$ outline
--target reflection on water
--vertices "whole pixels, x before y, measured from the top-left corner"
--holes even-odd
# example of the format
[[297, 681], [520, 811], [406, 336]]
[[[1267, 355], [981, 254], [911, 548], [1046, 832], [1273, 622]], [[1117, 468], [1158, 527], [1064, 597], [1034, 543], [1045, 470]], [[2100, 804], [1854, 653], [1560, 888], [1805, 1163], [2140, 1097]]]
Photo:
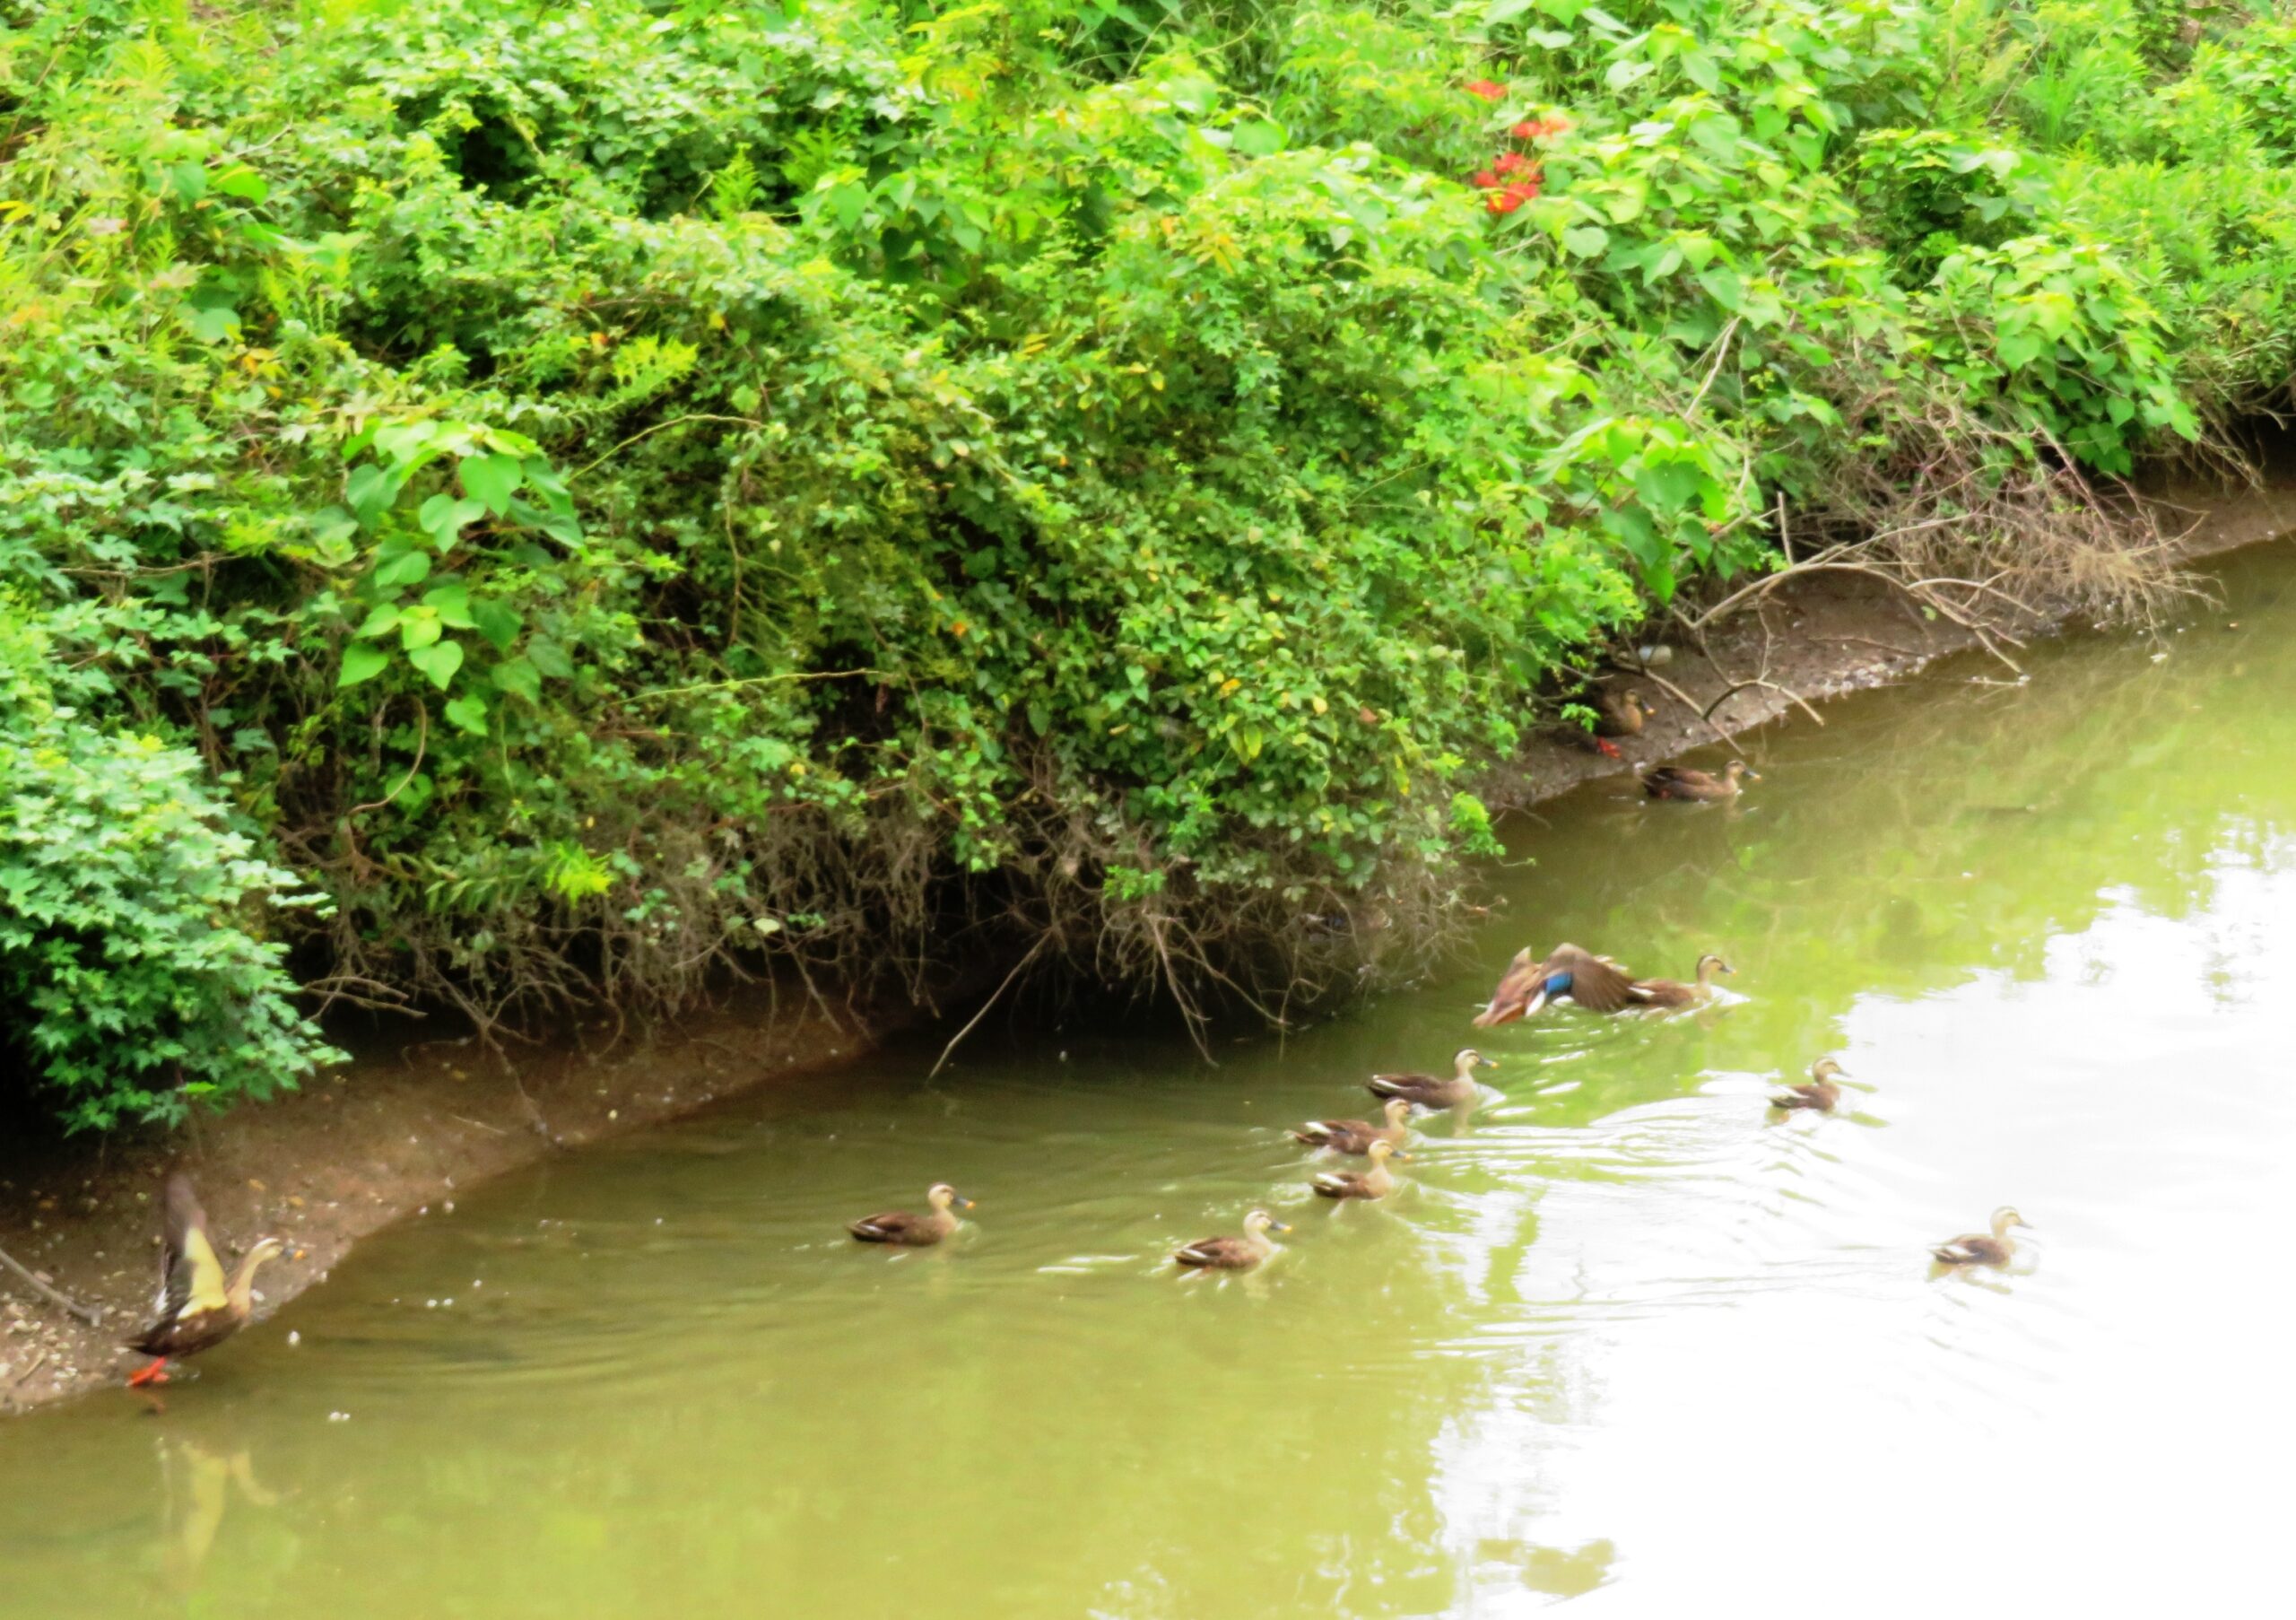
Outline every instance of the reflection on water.
[[[2167, 659], [2102, 637], [2040, 654], [2026, 687], [1944, 684], [1862, 699], [1770, 743], [1762, 782], [1739, 807], [1648, 806], [1598, 783], [1521, 827], [1501, 924], [1456, 977], [1285, 1041], [1236, 1044], [1207, 1070], [1186, 1049], [1068, 1029], [982, 1049], [928, 1085], [931, 1050], [883, 1055], [830, 1099], [762, 1099], [541, 1167], [375, 1241], [322, 1288], [209, 1359], [157, 1419], [103, 1398], [0, 1428], [0, 1615], [73, 1620], [152, 1608], [265, 1616], [788, 1615], [1044, 1616], [1513, 1616], [1552, 1607], [1676, 1616], [1725, 1590], [1795, 1615], [1845, 1599], [1889, 1612], [2252, 1611], [2281, 1508], [2248, 1459], [2291, 1430], [2276, 1302], [2296, 1199], [2283, 987], [2296, 979], [2296, 566], [2260, 554], [2231, 569], [2231, 608], [2172, 640]], [[1365, 1072], [1441, 1067], [1512, 951], [1566, 937], [1673, 977], [1713, 948], [1737, 967], [1727, 1004], [1677, 1018], [1602, 1022], [1569, 1009], [1472, 1037], [1501, 1064], [1473, 1119], [1428, 1118], [1396, 1197], [1338, 1210], [1311, 1197], [1291, 1125], [1372, 1111]], [[842, 1224], [946, 1178], [981, 1199], [973, 1230], [942, 1250], [895, 1256], [851, 1244]], [[1298, 1229], [1264, 1274], [1183, 1287], [1165, 1257], [1264, 1203]], [[2012, 1201], [2035, 1224], [2015, 1267], [1930, 1278], [1926, 1250]], [[1830, 1052], [1861, 1083], [1835, 1116], [1772, 1114], [1766, 1093]]]

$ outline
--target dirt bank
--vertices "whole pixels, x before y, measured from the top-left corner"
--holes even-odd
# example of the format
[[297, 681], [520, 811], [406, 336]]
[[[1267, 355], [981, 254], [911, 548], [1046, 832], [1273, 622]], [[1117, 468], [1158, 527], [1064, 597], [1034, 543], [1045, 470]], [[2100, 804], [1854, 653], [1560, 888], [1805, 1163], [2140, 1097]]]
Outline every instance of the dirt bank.
[[[813, 1002], [770, 1004], [761, 992], [657, 1031], [622, 1032], [613, 1019], [570, 1033], [562, 1047], [517, 1051], [505, 1065], [466, 1039], [442, 1039], [419, 1024], [370, 1041], [353, 1064], [283, 1102], [201, 1122], [175, 1144], [0, 1142], [0, 1248], [95, 1316], [85, 1321], [0, 1266], [0, 1410], [20, 1409], [113, 1381], [140, 1360], [116, 1347], [144, 1320], [155, 1276], [157, 1189], [167, 1165], [180, 1161], [195, 1173], [228, 1258], [257, 1234], [274, 1232], [290, 1241], [290, 1257], [264, 1273], [266, 1311], [324, 1276], [361, 1235], [452, 1198], [458, 1189], [562, 1147], [668, 1118], [734, 1093], [850, 1059], [883, 1034], [925, 1015], [902, 1005], [832, 1015]], [[1620, 676], [1659, 705], [1658, 717], [1613, 761], [1563, 745], [1540, 745], [1487, 789], [1495, 803], [1519, 808], [1587, 779], [1705, 746], [1834, 696], [1903, 679], [1940, 658], [1977, 645], [1959, 625], [1922, 616], [1889, 588], [1858, 577], [1824, 574], [1790, 582], [1708, 638], [1709, 657], [1678, 640], [1657, 670]], [[2197, 520], [2185, 544], [2194, 559], [2296, 530], [2296, 472], [2247, 492], [2182, 492], [2180, 501]]]

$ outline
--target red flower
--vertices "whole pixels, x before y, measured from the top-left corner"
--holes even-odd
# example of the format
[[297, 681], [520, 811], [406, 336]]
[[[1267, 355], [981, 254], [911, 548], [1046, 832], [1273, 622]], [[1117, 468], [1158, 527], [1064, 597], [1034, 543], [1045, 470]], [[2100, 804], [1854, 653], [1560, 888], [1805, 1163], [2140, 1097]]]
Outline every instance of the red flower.
[[1476, 171], [1473, 178], [1474, 183], [1479, 189], [1489, 190], [1496, 188], [1501, 185], [1500, 176], [1492, 170]]
[[1504, 175], [1527, 169], [1535, 169], [1535, 165], [1530, 158], [1522, 153], [1509, 152], [1499, 154], [1494, 161], [1494, 168], [1497, 174]]
[[1463, 87], [1466, 92], [1490, 101], [1497, 101], [1504, 98], [1505, 92], [1503, 86], [1487, 79], [1477, 79], [1467, 83]]
[[1509, 132], [1515, 138], [1528, 142], [1535, 142], [1567, 133], [1572, 126], [1569, 120], [1559, 114], [1552, 117], [1523, 121], [1513, 126]]
[[1543, 176], [1534, 173], [1530, 179], [1508, 184], [1487, 197], [1486, 207], [1492, 215], [1504, 215], [1517, 211], [1526, 202], [1536, 199], [1541, 194]]

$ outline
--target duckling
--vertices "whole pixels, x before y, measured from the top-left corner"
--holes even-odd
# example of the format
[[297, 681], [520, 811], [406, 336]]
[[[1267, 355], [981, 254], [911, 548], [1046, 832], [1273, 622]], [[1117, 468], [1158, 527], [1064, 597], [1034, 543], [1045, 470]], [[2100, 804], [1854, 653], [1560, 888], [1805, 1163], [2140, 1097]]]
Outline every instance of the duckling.
[[1709, 801], [1733, 799], [1742, 792], [1742, 780], [1760, 780], [1761, 776], [1741, 761], [1732, 760], [1720, 776], [1686, 767], [1656, 766], [1645, 773], [1641, 780], [1646, 792], [1651, 798]]
[[1735, 970], [1719, 955], [1709, 953], [1698, 959], [1694, 984], [1665, 980], [1637, 980], [1631, 988], [1639, 999], [1648, 1006], [1660, 1008], [1677, 1009], [1710, 1002], [1715, 989], [1712, 981], [1714, 974], [1733, 975]]
[[1491, 1027], [1534, 1015], [1551, 1001], [1566, 998], [1593, 1012], [1615, 1013], [1644, 1002], [1631, 975], [1610, 958], [1598, 956], [1567, 942], [1559, 945], [1543, 960], [1535, 959], [1529, 947], [1518, 952], [1498, 984], [1485, 1009], [1472, 1021], [1476, 1027]]
[[1480, 1089], [1472, 1076], [1477, 1067], [1497, 1067], [1496, 1062], [1470, 1048], [1456, 1052], [1454, 1076], [1448, 1080], [1420, 1073], [1375, 1073], [1366, 1085], [1375, 1095], [1404, 1101], [1431, 1109], [1453, 1108], [1473, 1103], [1480, 1098]]
[[1311, 1189], [1319, 1196], [1334, 1199], [1378, 1199], [1391, 1193], [1396, 1182], [1387, 1166], [1389, 1157], [1401, 1156], [1392, 1144], [1380, 1139], [1370, 1144], [1367, 1151], [1371, 1169], [1363, 1172], [1326, 1171], [1316, 1175], [1310, 1182]]
[[1384, 1109], [1384, 1124], [1378, 1128], [1359, 1119], [1315, 1120], [1289, 1134], [1300, 1145], [1355, 1155], [1364, 1155], [1373, 1141], [1383, 1140], [1399, 1147], [1406, 1139], [1413, 1105], [1408, 1099], [1391, 1096]]
[[1784, 1091], [1771, 1094], [1769, 1099], [1771, 1107], [1784, 1110], [1805, 1110], [1831, 1112], [1838, 1106], [1841, 1089], [1837, 1080], [1847, 1074], [1834, 1058], [1825, 1057], [1817, 1060], [1809, 1070], [1809, 1082], [1789, 1084]]
[[124, 1347], [157, 1358], [126, 1380], [131, 1389], [166, 1383], [168, 1361], [192, 1356], [217, 1346], [240, 1329], [251, 1318], [254, 1278], [259, 1266], [283, 1252], [284, 1243], [274, 1236], [257, 1240], [228, 1283], [209, 1235], [206, 1216], [187, 1178], [178, 1173], [170, 1176], [165, 1190], [162, 1267], [156, 1320]]
[[1948, 1267], [1980, 1264], [1996, 1267], [2005, 1267], [2016, 1253], [2016, 1242], [2007, 1235], [2012, 1226], [2031, 1230], [2030, 1225], [2013, 1206], [2002, 1206], [1992, 1213], [1989, 1233], [1963, 1234], [1933, 1248], [1931, 1253], [1938, 1264]]
[[853, 1237], [863, 1241], [909, 1247], [928, 1247], [937, 1244], [953, 1233], [961, 1223], [951, 1206], [968, 1211], [975, 1207], [975, 1200], [959, 1195], [950, 1183], [935, 1183], [928, 1191], [927, 1199], [932, 1213], [922, 1216], [908, 1212], [884, 1212], [851, 1223], [848, 1228]]
[[1241, 1237], [1224, 1235], [1197, 1241], [1173, 1251], [1172, 1259], [1183, 1268], [1242, 1271], [1256, 1267], [1280, 1250], [1267, 1234], [1271, 1232], [1288, 1234], [1292, 1229], [1264, 1209], [1253, 1209], [1244, 1219], [1245, 1234]]

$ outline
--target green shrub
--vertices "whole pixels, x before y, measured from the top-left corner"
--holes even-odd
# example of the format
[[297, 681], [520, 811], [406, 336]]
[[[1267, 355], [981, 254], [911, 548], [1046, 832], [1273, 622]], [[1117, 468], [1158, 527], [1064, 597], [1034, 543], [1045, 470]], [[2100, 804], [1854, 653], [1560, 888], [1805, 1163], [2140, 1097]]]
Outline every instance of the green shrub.
[[[234, 915], [271, 889], [324, 893], [267, 920], [330, 971], [488, 1015], [600, 997], [665, 1006], [778, 957], [860, 972], [995, 927], [1072, 972], [1180, 991], [1353, 980], [1352, 950], [1428, 940], [1490, 832], [1474, 793], [1538, 715], [1540, 686], [1672, 596], [1774, 563], [1765, 519], [1784, 502], [1817, 531], [1918, 527], [1940, 566], [2046, 582], [2056, 555], [1998, 518], [2012, 494], [2027, 519], [2279, 394], [2296, 336], [2283, 22], [2221, 18], [2179, 66], [2187, 28], [2130, 1], [1502, 0], [1465, 12], [1332, 1], [1134, 10], [1054, 0], [709, 7], [661, 1], [402, 0], [387, 6], [42, 8], [0, 69], [12, 120], [0, 213], [0, 580], [73, 677], [40, 746], [88, 766], [159, 738], [136, 780], [254, 865], [200, 903]], [[1302, 944], [1297, 919], [1346, 911], [1396, 924]]]
[[178, 1120], [191, 1103], [265, 1097], [339, 1056], [317, 1041], [292, 1003], [296, 987], [283, 967], [284, 946], [263, 937], [273, 907], [316, 905], [293, 875], [254, 856], [254, 840], [231, 828], [196, 754], [149, 736], [106, 735], [55, 704], [43, 669], [48, 645], [0, 597], [0, 1016], [18, 1060], [32, 1067], [54, 1093], [52, 1107], [72, 1129]]

